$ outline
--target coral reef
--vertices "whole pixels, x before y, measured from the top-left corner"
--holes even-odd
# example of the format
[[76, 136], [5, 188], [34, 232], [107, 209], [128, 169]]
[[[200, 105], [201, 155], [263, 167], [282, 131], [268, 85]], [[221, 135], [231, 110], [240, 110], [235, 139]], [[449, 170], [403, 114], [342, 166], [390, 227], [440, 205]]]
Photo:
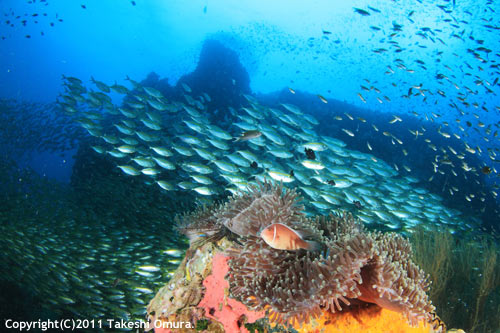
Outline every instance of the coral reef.
[[387, 234], [364, 232], [361, 225], [357, 224], [351, 215], [345, 214], [341, 216], [331, 215], [328, 219], [304, 220], [296, 223], [316, 234], [322, 234], [321, 241], [326, 249], [322, 252], [298, 251], [282, 251], [271, 248], [258, 237], [250, 237], [242, 241], [242, 245], [230, 251], [230, 263], [231, 273], [228, 277], [231, 295], [254, 310], [267, 309], [271, 314], [270, 319], [279, 323], [290, 324], [307, 322], [310, 317], [316, 317], [322, 310], [341, 311], [352, 303], [349, 299], [357, 299], [378, 305], [383, 308], [404, 313], [414, 326], [422, 319], [429, 320], [429, 315], [434, 309], [426, 293], [428, 287], [427, 276], [411, 260], [411, 246], [407, 240], [395, 234]]
[[[228, 298], [228, 283], [224, 278], [228, 272], [227, 257], [223, 254], [233, 243], [224, 238], [216, 242], [206, 242], [202, 244], [198, 242], [188, 251], [185, 258], [167, 285], [160, 289], [148, 306], [148, 318], [151, 328], [156, 327], [154, 332], [173, 332], [168, 328], [157, 328], [164, 325], [159, 323], [188, 322], [198, 329], [203, 326], [205, 332], [246, 332], [245, 323], [251, 323], [265, 315], [263, 312], [256, 312], [248, 310], [245, 305], [233, 299]], [[176, 329], [175, 332], [191, 332], [194, 330], [184, 329]]]
[[[210, 242], [192, 242], [192, 247], [180, 268], [182, 282], [177, 281], [167, 289], [160, 291], [148, 308], [151, 320], [158, 319], [164, 320], [185, 311], [192, 314], [192, 318], [213, 320], [219, 323], [227, 332], [242, 328], [242, 321], [258, 319], [265, 314], [269, 322], [279, 326], [302, 327], [318, 322], [339, 324], [338, 320], [323, 320], [327, 317], [353, 312], [358, 314], [369, 308], [383, 309], [405, 318], [411, 326], [425, 327], [435, 319], [434, 307], [427, 294], [429, 284], [427, 275], [412, 261], [412, 248], [408, 240], [396, 234], [366, 231], [350, 214], [333, 215], [311, 219], [304, 216], [298, 195], [294, 190], [286, 190], [282, 186], [265, 183], [252, 188], [246, 193], [231, 198], [228, 203], [198, 210], [179, 218], [179, 230], [192, 239], [197, 239], [196, 230], [218, 236]], [[321, 250], [278, 250], [268, 245], [260, 236], [260, 230], [275, 223], [280, 223], [296, 230], [304, 231], [305, 235], [321, 244]], [[200, 278], [204, 281], [203, 295], [198, 295], [199, 302], [189, 302], [183, 310], [174, 304], [175, 294], [193, 294], [189, 290], [200, 284]], [[207, 250], [210, 256], [205, 256], [195, 270], [193, 266]], [[212, 262], [212, 275], [208, 276], [206, 266], [208, 262]], [[221, 287], [228, 282], [228, 288]]]

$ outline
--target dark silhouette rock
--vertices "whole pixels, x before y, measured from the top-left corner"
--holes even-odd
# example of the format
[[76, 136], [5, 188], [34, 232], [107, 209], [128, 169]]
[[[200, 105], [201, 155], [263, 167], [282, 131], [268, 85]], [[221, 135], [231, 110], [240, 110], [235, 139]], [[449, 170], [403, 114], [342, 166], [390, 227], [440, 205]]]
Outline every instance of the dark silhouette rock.
[[181, 83], [186, 83], [192, 90], [192, 96], [197, 96], [206, 93], [210, 96], [211, 102], [207, 103], [209, 110], [226, 110], [228, 106], [237, 108], [246, 102], [242, 94], [251, 94], [249, 76], [247, 72], [240, 62], [237, 54], [232, 50], [224, 46], [219, 42], [215, 40], [206, 40], [201, 51], [197, 67], [192, 73], [182, 76], [177, 83], [177, 92], [184, 93]]

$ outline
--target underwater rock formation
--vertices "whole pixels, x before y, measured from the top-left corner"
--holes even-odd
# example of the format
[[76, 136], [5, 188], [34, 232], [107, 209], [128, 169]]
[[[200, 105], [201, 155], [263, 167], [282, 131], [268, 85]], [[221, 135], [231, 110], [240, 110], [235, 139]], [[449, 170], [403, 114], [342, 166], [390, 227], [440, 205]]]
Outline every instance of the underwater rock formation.
[[150, 72], [145, 79], [144, 79], [139, 83], [143, 86], [153, 87], [154, 88], [160, 91], [163, 95], [164, 96], [169, 99], [177, 97], [175, 91], [174, 87], [171, 86], [168, 81], [168, 78], [161, 78], [158, 74], [154, 72]]
[[[368, 302], [384, 309], [403, 314], [413, 327], [434, 320], [434, 308], [427, 294], [429, 284], [427, 276], [411, 259], [411, 245], [406, 239], [396, 234], [385, 234], [378, 232], [367, 232], [350, 214], [334, 215], [312, 219], [305, 217], [301, 211], [300, 198], [294, 190], [286, 191], [282, 186], [265, 183], [237, 196], [232, 197], [228, 203], [202, 209], [179, 218], [179, 230], [190, 238], [192, 246], [186, 256], [199, 256], [206, 251], [207, 244], [218, 244], [208, 252], [228, 257], [229, 274], [225, 275], [229, 284], [227, 300], [237, 301], [238, 306], [245, 305], [255, 319], [254, 314], [265, 312], [270, 323], [299, 327], [326, 314], [343, 313], [366, 308]], [[321, 251], [298, 250], [292, 251], [278, 250], [268, 245], [260, 236], [260, 230], [274, 223], [279, 223], [300, 231], [321, 244]], [[149, 306], [150, 319], [158, 319], [159, 310], [165, 318], [179, 310], [166, 307], [157, 308], [158, 299], [168, 300], [168, 296], [159, 293]], [[185, 259], [179, 270], [187, 272], [192, 280], [194, 274], [190, 266], [195, 262], [193, 258]], [[207, 303], [196, 308], [205, 308], [205, 317], [216, 319], [214, 312], [206, 314]], [[206, 282], [207, 273], [201, 275]], [[207, 287], [205, 294], [211, 292]]]
[[210, 110], [231, 107], [236, 108], [242, 105], [245, 101], [241, 94], [247, 94], [251, 92], [249, 75], [241, 63], [237, 54], [232, 50], [226, 47], [216, 40], [206, 40], [203, 45], [196, 68], [192, 73], [182, 76], [177, 83], [178, 89], [183, 89], [179, 86], [183, 83], [187, 84], [192, 90], [194, 95], [199, 95], [206, 92], [212, 99], [208, 105]]
[[[228, 258], [219, 253], [213, 258], [212, 267], [213, 265], [212, 274], [205, 279], [203, 283], [207, 291], [197, 307], [203, 307], [208, 318], [215, 319], [223, 324], [226, 332], [235, 332], [239, 330], [242, 325], [243, 321], [248, 322], [253, 322], [265, 316], [264, 311], [258, 312], [248, 311], [244, 304], [233, 299], [227, 298], [226, 291], [228, 287], [228, 282], [224, 279], [229, 270], [228, 262]], [[219, 308], [215, 306], [221, 303], [226, 304]], [[243, 320], [242, 316], [246, 317]]]

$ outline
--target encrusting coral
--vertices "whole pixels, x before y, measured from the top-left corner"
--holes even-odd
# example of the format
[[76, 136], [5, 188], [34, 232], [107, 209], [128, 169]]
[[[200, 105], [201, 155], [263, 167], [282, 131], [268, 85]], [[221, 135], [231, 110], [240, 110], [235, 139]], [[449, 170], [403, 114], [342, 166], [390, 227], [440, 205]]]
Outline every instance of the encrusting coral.
[[[311, 219], [304, 216], [300, 198], [294, 190], [285, 190], [282, 186], [264, 183], [239, 196], [232, 197], [228, 203], [205, 209], [183, 217], [179, 230], [192, 237], [195, 230], [212, 235], [233, 234], [236, 239], [232, 247], [224, 253], [229, 256], [229, 272], [226, 278], [229, 283], [230, 296], [246, 305], [252, 311], [267, 310], [269, 321], [286, 325], [302, 324], [319, 317], [326, 311], [333, 313], [344, 311], [361, 302], [373, 303], [383, 308], [404, 314], [412, 325], [417, 325], [420, 320], [431, 321], [434, 308], [427, 294], [429, 284], [427, 276], [411, 260], [411, 245], [406, 239], [396, 234], [386, 234], [366, 231], [350, 214], [336, 215]], [[275, 223], [279, 223], [295, 230], [321, 244], [319, 252], [300, 249], [293, 251], [279, 250], [268, 245], [259, 235], [261, 230]]]

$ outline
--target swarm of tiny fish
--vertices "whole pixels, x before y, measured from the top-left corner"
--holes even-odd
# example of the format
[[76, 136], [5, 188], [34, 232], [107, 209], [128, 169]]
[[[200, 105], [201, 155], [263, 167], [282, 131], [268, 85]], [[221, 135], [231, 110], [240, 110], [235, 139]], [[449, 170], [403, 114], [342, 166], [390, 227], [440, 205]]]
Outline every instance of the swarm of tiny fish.
[[[107, 203], [106, 212], [102, 214], [95, 207], [89, 208], [86, 203], [75, 199], [75, 191], [55, 181], [44, 179], [32, 171], [19, 169], [15, 163], [2, 160], [0, 164], [0, 181], [2, 188], [0, 198], [4, 203], [0, 212], [0, 233], [2, 237], [0, 244], [0, 268], [2, 272], [2, 297], [18, 315], [21, 307], [25, 313], [42, 311], [51, 313], [54, 318], [63, 318], [69, 316], [76, 319], [101, 318], [121, 319], [127, 321], [143, 319], [146, 312], [145, 308], [148, 301], [160, 286], [171, 277], [184, 255], [185, 244], [164, 231], [167, 210], [159, 206], [146, 208], [139, 203], [132, 205], [138, 212], [126, 212], [130, 217], [146, 209], [151, 213], [147, 217], [143, 213], [137, 223], [124, 222], [109, 214], [111, 210], [123, 210], [124, 203], [117, 198], [121, 190], [113, 179], [109, 179], [114, 189], [113, 200]], [[95, 189], [94, 193], [80, 193], [85, 196], [97, 193], [110, 196], [101, 189]], [[18, 297], [17, 287], [31, 297]], [[16, 288], [5, 288], [13, 284]], [[146, 193], [151, 196], [152, 190]]]
[[[445, 207], [440, 197], [421, 187], [407, 158], [414, 153], [396, 130], [412, 133], [414, 142], [424, 142], [424, 154], [427, 167], [432, 169], [429, 183], [444, 177], [443, 192], [469, 205], [492, 198], [498, 202], [498, 124], [494, 116], [500, 109], [496, 98], [499, 86], [498, 53], [495, 44], [488, 45], [500, 28], [495, 21], [497, 9], [491, 0], [467, 5], [453, 0], [442, 3], [418, 2], [409, 10], [403, 5], [398, 16], [395, 6], [353, 8], [354, 15], [361, 19], [352, 23], [370, 32], [369, 43], [357, 38], [362, 47], [360, 56], [377, 62], [370, 76], [359, 76], [360, 67], [343, 64], [335, 49], [347, 50], [353, 46], [342, 31], [322, 30], [321, 38], [312, 37], [307, 40], [308, 48], [315, 47], [320, 56], [327, 55], [352, 78], [358, 78], [356, 93], [362, 103], [394, 114], [387, 131], [368, 123], [369, 132], [362, 129], [366, 119], [347, 113], [334, 115], [346, 139], [363, 140], [370, 154], [352, 151], [340, 140], [317, 134], [315, 118], [290, 104], [263, 106], [251, 96], [246, 96], [248, 103], [244, 108], [229, 109], [227, 121], [214, 127], [215, 122], [205, 114], [211, 96], [194, 92], [183, 84], [184, 96], [175, 100], [167, 100], [159, 90], [130, 80], [132, 89], [116, 83], [110, 86], [92, 78], [97, 91], [88, 88], [77, 78], [65, 77], [67, 91], [60, 97], [60, 107], [73, 121], [63, 117], [52, 118], [51, 107], [1, 102], [0, 123], [6, 125], [0, 134], [0, 145], [15, 145], [14, 153], [36, 150], [65, 150], [90, 137], [94, 152], [117, 163], [117, 170], [159, 188], [168, 195], [181, 191], [195, 194], [201, 204], [226, 191], [234, 192], [269, 177], [296, 187], [307, 199], [308, 212], [325, 213], [338, 208], [349, 209], [367, 225], [408, 232], [418, 225], [438, 224], [456, 231], [477, 229], [477, 220], [464, 217], [461, 212]], [[126, 306], [140, 306], [145, 294], [152, 292], [141, 283], [158, 279], [159, 263], [144, 265], [133, 273], [120, 270], [139, 260], [149, 261], [150, 237], [140, 231], [94, 235], [89, 228], [71, 216], [55, 217], [51, 212], [44, 216], [36, 210], [36, 216], [23, 222], [25, 227], [18, 230], [5, 213], [3, 253], [11, 260], [4, 268], [12, 273], [9, 279], [27, 282], [51, 304], [64, 306], [72, 312], [82, 314], [80, 303], [95, 310], [91, 317], [107, 312], [126, 319], [131, 314], [122, 310]], [[17, 28], [33, 22], [52, 26], [64, 22], [59, 13], [41, 12], [39, 7], [24, 13], [5, 12], [4, 25]], [[392, 166], [375, 157], [377, 136], [401, 150], [400, 160]], [[411, 111], [414, 116], [425, 120], [429, 124], [408, 128], [406, 117], [399, 113], [410, 99], [428, 110]], [[452, 179], [493, 182], [493, 186], [476, 191], [453, 184]], [[272, 38], [273, 43], [254, 42], [268, 47], [283, 47], [283, 36], [264, 33], [261, 26], [254, 38]], [[213, 224], [204, 230], [191, 226], [191, 237], [211, 236], [219, 226]], [[90, 234], [82, 239], [55, 230], [42, 217], [79, 236]], [[437, 7], [442, 16], [427, 26], [423, 16], [432, 16], [432, 7]], [[119, 106], [113, 104], [109, 94], [122, 94], [125, 101]], [[89, 270], [97, 261], [107, 268], [122, 263], [119, 269]], [[115, 275], [125, 276], [133, 282], [125, 288]], [[434, 124], [444, 145], [429, 135]], [[48, 270], [51, 274], [42, 284], [36, 277]], [[19, 201], [4, 200], [3, 210]], [[289, 43], [298, 52], [305, 50], [297, 43]], [[330, 106], [328, 99], [318, 94], [320, 102]], [[71, 255], [83, 249], [87, 257]], [[41, 7], [46, 1], [27, 1]], [[431, 58], [421, 58], [421, 50], [425, 50]], [[138, 256], [123, 260], [127, 253], [134, 253]], [[351, 127], [340, 122], [344, 114]], [[114, 246], [119, 246], [122, 250], [114, 256]], [[406, 36], [413, 38], [414, 43], [407, 43]], [[478, 157], [479, 164], [472, 162], [471, 157]], [[17, 263], [22, 269], [10, 268]]]

